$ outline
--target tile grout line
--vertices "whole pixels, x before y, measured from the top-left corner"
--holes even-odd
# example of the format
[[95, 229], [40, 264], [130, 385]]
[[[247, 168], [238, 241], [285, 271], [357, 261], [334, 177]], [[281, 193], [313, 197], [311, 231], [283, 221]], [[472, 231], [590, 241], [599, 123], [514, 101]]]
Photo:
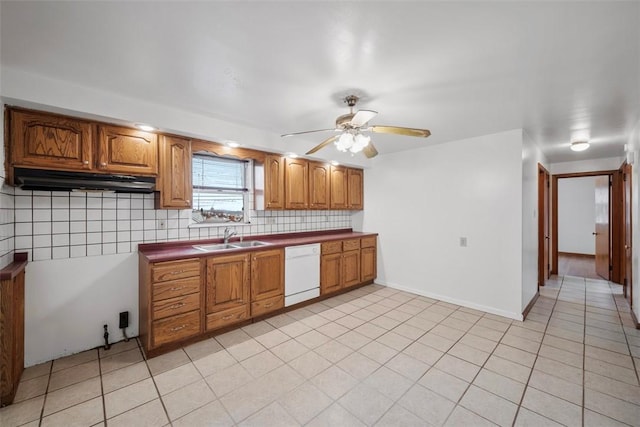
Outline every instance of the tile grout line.
[[159, 390], [154, 376], [150, 369], [146, 356], [143, 351], [139, 341], [136, 336], [136, 341], [138, 344], [138, 349], [142, 355], [144, 362], [150, 377], [153, 383], [158, 396], [158, 400], [159, 400], [161, 404], [168, 421], [171, 426], [173, 424], [169, 415], [161, 394]]
[[[635, 358], [633, 355], [625, 327], [624, 322], [620, 314], [620, 308], [617, 301], [614, 296], [614, 302], [616, 306], [618, 313], [619, 318], [622, 326], [623, 332], [627, 346], [628, 347], [632, 365], [636, 374], [636, 379], [638, 380], [638, 384], [640, 384], [640, 376], [638, 372], [638, 367], [636, 364]], [[611, 288], [610, 284], [609, 286], [610, 290]], [[628, 308], [631, 309], [631, 307]]]
[[103, 420], [105, 427], [108, 423], [107, 424], [106, 406], [104, 388], [103, 380], [102, 363], [102, 358], [100, 355], [100, 347], [98, 347], [96, 351], [97, 351], [98, 359], [100, 382], [100, 387], [102, 404]]
[[49, 371], [47, 383], [47, 387], [46, 387], [42, 406], [39, 419], [39, 427], [43, 426], [42, 425], [42, 421], [44, 413], [44, 410], [46, 403], [49, 391], [50, 384], [53, 371], [53, 367], [54, 361], [51, 361], [51, 366], [49, 367]]

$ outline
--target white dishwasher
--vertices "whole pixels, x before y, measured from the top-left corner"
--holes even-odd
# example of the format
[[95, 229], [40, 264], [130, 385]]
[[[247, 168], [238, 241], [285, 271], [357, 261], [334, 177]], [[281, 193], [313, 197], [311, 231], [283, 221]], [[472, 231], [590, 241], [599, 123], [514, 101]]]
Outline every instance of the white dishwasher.
[[316, 297], [320, 296], [320, 244], [304, 245], [285, 247], [285, 307]]

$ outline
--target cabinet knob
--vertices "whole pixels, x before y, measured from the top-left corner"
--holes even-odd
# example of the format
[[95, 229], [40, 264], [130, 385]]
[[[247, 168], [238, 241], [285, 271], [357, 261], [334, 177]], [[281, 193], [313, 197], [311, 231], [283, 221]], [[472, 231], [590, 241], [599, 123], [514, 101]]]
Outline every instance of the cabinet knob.
[[88, 160], [84, 160], [83, 163], [84, 165], [88, 165], [89, 163], [89, 161]]
[[188, 204], [190, 204], [191, 201], [190, 200], [186, 200], [184, 201]]
[[106, 167], [107, 165], [107, 163], [105, 162], [101, 162], [100, 165], [102, 167]]

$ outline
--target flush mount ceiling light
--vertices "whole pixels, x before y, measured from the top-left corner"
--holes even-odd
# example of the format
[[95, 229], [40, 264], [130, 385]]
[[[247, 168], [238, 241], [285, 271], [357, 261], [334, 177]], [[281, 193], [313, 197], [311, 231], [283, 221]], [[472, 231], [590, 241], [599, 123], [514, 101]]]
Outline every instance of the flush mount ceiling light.
[[237, 148], [241, 145], [239, 143], [232, 141], [228, 141], [225, 143], [228, 147], [233, 148]]
[[578, 140], [580, 141], [575, 141], [571, 142], [571, 146], [570, 147], [572, 151], [574, 151], [578, 152], [587, 150], [589, 148], [590, 144], [588, 141], [584, 140]]
[[147, 124], [139, 124], [141, 123], [134, 125], [139, 129], [145, 131], [152, 131], [156, 130], [156, 128]]

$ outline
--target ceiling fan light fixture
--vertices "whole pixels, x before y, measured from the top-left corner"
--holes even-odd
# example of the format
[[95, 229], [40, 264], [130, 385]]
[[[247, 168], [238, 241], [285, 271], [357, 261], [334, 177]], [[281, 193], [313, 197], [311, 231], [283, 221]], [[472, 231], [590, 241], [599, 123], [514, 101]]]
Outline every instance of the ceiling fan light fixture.
[[334, 143], [336, 147], [339, 151], [344, 152], [348, 151], [353, 145], [355, 141], [354, 142], [354, 137], [351, 133], [347, 132], [344, 132]]
[[589, 148], [590, 144], [587, 140], [577, 140], [579, 141], [575, 141], [571, 142], [571, 146], [570, 147], [572, 151], [574, 151], [578, 152], [587, 150]]

